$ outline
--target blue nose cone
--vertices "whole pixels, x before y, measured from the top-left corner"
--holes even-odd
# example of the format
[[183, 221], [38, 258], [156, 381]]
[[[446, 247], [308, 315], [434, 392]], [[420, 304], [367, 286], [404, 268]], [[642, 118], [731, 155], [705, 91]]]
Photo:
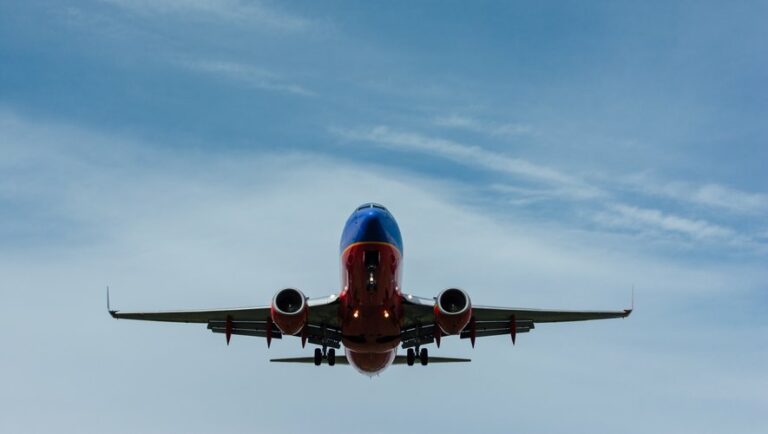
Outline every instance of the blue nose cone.
[[402, 240], [399, 228], [393, 216], [383, 206], [375, 204], [366, 204], [358, 208], [350, 217], [345, 225], [341, 240], [341, 250], [343, 251], [351, 244], [362, 242], [385, 242], [393, 245], [402, 253]]

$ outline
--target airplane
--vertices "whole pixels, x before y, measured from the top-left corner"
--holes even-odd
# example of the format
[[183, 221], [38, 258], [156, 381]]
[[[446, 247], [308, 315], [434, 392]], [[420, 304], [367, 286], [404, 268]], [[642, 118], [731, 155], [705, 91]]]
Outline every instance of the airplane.
[[[614, 311], [576, 311], [474, 306], [467, 292], [457, 288], [445, 289], [432, 299], [402, 293], [403, 243], [398, 224], [392, 214], [381, 204], [367, 203], [358, 207], [348, 219], [343, 229], [340, 245], [341, 273], [341, 293], [319, 298], [307, 298], [299, 289], [287, 288], [277, 291], [268, 306], [205, 310], [187, 310], [144, 312], [124, 312], [111, 309], [107, 290], [107, 308], [112, 318], [205, 324], [212, 332], [224, 334], [228, 346], [233, 334], [265, 338], [268, 348], [273, 340], [288, 336], [300, 336], [302, 348], [308, 343], [316, 346], [313, 357], [271, 358], [271, 362], [337, 365], [351, 365], [362, 374], [374, 376], [393, 364], [412, 366], [418, 364], [469, 362], [469, 358], [431, 357], [424, 345], [435, 343], [439, 349], [443, 337], [457, 336], [461, 339], [469, 339], [473, 348], [478, 337], [509, 335], [514, 346], [517, 334], [530, 332], [539, 323], [578, 321], [629, 317], [633, 308]], [[396, 355], [398, 347], [406, 350], [406, 356]], [[345, 355], [335, 355], [343, 344]]]

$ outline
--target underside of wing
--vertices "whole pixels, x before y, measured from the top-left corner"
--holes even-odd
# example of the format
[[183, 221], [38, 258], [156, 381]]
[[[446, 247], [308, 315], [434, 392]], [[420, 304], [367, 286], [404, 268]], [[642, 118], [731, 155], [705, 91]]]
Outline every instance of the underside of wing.
[[[458, 335], [463, 339], [468, 338], [473, 339], [483, 337], [501, 335], [511, 335], [514, 340], [517, 333], [527, 333], [534, 329], [537, 323], [566, 322], [619, 318], [623, 318], [631, 315], [632, 309], [608, 311], [585, 311], [534, 309], [478, 306], [472, 306], [472, 313], [470, 321]], [[435, 311], [435, 299], [430, 299], [412, 296], [404, 296], [403, 303], [405, 316], [404, 325], [401, 333], [402, 347], [407, 348], [431, 343], [436, 341], [436, 334], [442, 334], [436, 324]]]
[[178, 310], [143, 312], [123, 312], [115, 310], [108, 311], [112, 317], [118, 319], [124, 319], [190, 323], [208, 323], [212, 321], [226, 321], [228, 317], [233, 320], [242, 321], [256, 321], [265, 322], [270, 315], [270, 306], [255, 307], [230, 308], [207, 310]]
[[[179, 310], [138, 312], [126, 312], [108, 309], [113, 318], [122, 319], [188, 323], [204, 323], [212, 332], [226, 334], [228, 343], [230, 335], [240, 335], [267, 338], [268, 342], [272, 339], [281, 339], [283, 335], [282, 331], [271, 321], [271, 306], [266, 306], [231, 308], [202, 310]], [[326, 297], [307, 300], [308, 312], [307, 322], [300, 336], [310, 344], [323, 345], [334, 348], [340, 348], [341, 334], [339, 329], [338, 310], [338, 299], [334, 296]]]

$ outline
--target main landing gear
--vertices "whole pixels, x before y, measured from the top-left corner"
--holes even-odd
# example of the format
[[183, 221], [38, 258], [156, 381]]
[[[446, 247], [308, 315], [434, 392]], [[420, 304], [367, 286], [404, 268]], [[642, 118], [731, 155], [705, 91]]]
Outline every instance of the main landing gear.
[[408, 366], [413, 366], [417, 355], [418, 350], [418, 355], [419, 361], [422, 366], [427, 366], [429, 358], [428, 357], [428, 350], [425, 348], [421, 348], [419, 352], [418, 347], [415, 351], [413, 348], [408, 348], [406, 356], [406, 361]]
[[329, 366], [334, 366], [336, 361], [335, 356], [335, 349], [331, 348], [326, 350], [325, 346], [323, 349], [317, 348], [314, 351], [314, 364], [317, 366], [321, 365], [323, 359], [326, 359]]

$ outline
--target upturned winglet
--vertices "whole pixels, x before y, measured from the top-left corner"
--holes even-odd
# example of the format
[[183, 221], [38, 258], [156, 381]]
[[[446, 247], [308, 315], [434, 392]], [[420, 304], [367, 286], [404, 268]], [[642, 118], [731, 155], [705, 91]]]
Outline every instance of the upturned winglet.
[[628, 309], [624, 309], [625, 315], [625, 317], [627, 317], [633, 312], [634, 308], [634, 291], [635, 293], [634, 285], [632, 286], [631, 295], [631, 301], [630, 308]]
[[109, 286], [107, 286], [106, 297], [107, 305], [107, 309], [110, 315], [111, 316], [116, 319], [118, 318], [117, 315], [118, 310], [112, 310], [110, 305], [110, 301]]

